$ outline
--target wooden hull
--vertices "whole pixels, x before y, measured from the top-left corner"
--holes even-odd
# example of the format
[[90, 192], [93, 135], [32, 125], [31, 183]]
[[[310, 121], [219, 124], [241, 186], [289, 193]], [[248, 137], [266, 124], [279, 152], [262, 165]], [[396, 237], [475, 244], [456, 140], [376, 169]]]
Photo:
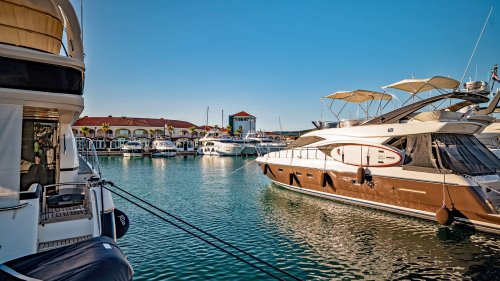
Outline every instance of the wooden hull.
[[316, 196], [332, 199], [339, 201], [375, 208], [422, 218], [435, 220], [436, 212], [441, 208], [443, 201], [443, 188], [445, 192], [445, 202], [448, 209], [454, 209], [455, 223], [465, 223], [481, 230], [500, 234], [500, 216], [486, 200], [481, 196], [479, 188], [472, 186], [444, 185], [440, 183], [405, 179], [395, 177], [379, 176], [374, 175], [362, 184], [356, 183], [356, 174], [329, 170], [325, 172], [319, 169], [260, 163], [263, 172], [275, 183], [285, 188]]

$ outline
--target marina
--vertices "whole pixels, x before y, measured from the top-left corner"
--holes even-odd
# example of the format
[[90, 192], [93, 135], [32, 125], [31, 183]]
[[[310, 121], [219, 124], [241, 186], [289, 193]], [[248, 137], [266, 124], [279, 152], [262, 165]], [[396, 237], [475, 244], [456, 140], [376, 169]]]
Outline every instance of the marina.
[[[490, 4], [460, 0], [455, 3], [429, 2], [423, 5], [401, 1], [393, 8], [410, 12], [401, 17], [393, 15], [388, 3], [353, 2], [341, 4], [327, 1], [283, 3], [260, 1], [225, 2], [181, 1], [130, 3], [57, 0], [0, 0], [0, 224], [0, 280], [53, 281], [215, 280], [500, 280], [500, 112], [499, 39], [495, 21], [500, 15]], [[469, 15], [458, 22], [443, 21], [440, 15], [453, 9]], [[470, 54], [463, 74], [460, 67], [465, 54]], [[478, 37], [477, 22], [487, 13]], [[432, 48], [413, 41], [433, 42]], [[468, 41], [475, 42], [472, 53]]]
[[[102, 171], [107, 177], [117, 179], [116, 184], [158, 206], [162, 206], [186, 220], [228, 242], [247, 250], [276, 266], [283, 268], [304, 280], [351, 280], [362, 279], [391, 280], [400, 279], [494, 280], [499, 273], [498, 263], [500, 247], [498, 236], [461, 227], [441, 227], [434, 222], [336, 202], [289, 191], [269, 182], [254, 163], [255, 158], [198, 156], [168, 158], [142, 158], [100, 157]], [[269, 279], [266, 275], [172, 226], [167, 225], [143, 211], [116, 197], [116, 204], [123, 207], [131, 221], [129, 233], [119, 241], [135, 270], [134, 280], [201, 280], [205, 279], [228, 280]]]

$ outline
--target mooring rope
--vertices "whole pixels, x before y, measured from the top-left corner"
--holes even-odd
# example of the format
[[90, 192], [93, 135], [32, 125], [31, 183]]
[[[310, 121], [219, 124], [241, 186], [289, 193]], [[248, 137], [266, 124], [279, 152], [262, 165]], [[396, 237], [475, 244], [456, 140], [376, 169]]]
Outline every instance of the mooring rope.
[[[107, 180], [106, 183], [135, 199], [136, 199], [150, 207], [155, 209], [164, 214], [175, 219], [204, 234], [229, 247], [275, 270], [296, 280], [303, 280], [298, 277], [263, 260], [233, 245], [198, 227], [186, 221], [181, 218], [166, 211], [144, 200], [117, 186], [113, 183]], [[278, 280], [285, 280], [252, 263], [204, 238], [197, 234], [185, 228], [150, 210], [128, 198], [106, 187], [106, 189], [134, 205], [161, 219], [170, 224], [190, 234], [212, 246], [220, 250], [260, 271], [265, 273]]]
[[253, 160], [252, 161], [237, 169], [230, 173], [232, 174], [242, 169], [251, 164], [255, 162], [256, 161], [255, 159]]

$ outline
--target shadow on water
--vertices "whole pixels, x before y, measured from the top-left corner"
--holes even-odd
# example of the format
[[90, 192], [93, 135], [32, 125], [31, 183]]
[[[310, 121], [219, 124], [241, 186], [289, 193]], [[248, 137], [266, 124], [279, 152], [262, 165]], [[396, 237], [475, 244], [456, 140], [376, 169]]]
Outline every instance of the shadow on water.
[[[253, 158], [225, 157], [202, 157], [149, 158], [127, 159], [119, 157], [101, 157], [103, 175], [122, 187], [245, 250], [304, 279], [312, 280], [409, 279], [493, 280], [499, 277], [500, 239], [496, 236], [456, 227], [440, 227], [433, 222], [396, 215], [371, 209], [338, 203], [297, 193], [274, 186], [261, 173]], [[129, 233], [118, 242], [135, 268], [134, 280], [163, 280], [167, 279], [184, 280], [268, 280], [269, 277], [171, 226], [167, 225], [120, 199], [115, 197], [115, 204], [127, 214], [131, 221]]]

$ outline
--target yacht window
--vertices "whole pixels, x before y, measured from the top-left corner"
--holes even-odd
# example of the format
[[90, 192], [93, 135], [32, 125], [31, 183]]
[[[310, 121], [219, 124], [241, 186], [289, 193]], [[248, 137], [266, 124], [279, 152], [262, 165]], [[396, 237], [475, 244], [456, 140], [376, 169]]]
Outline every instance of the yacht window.
[[301, 147], [314, 143], [324, 140], [325, 140], [324, 138], [316, 136], [302, 136], [304, 137], [300, 137], [289, 145], [287, 148], [294, 148]]
[[20, 89], [29, 90], [82, 95], [83, 91], [83, 73], [79, 70], [67, 67], [9, 58], [0, 57], [0, 87], [7, 88]]

